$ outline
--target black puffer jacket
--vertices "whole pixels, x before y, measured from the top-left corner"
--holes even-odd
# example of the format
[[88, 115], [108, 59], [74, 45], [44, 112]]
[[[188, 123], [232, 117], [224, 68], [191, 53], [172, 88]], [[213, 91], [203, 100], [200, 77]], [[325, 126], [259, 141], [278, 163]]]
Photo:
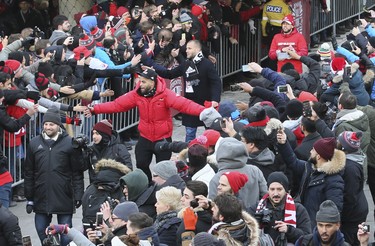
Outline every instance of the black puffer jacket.
[[5, 246], [22, 246], [22, 237], [21, 230], [19, 226], [18, 219], [10, 210], [2, 206], [1, 202], [0, 205], [0, 245]]
[[25, 165], [25, 195], [28, 201], [34, 201], [34, 213], [60, 214], [72, 214], [75, 210], [75, 200], [81, 200], [84, 189], [82, 156], [80, 156], [80, 151], [72, 148], [72, 138], [65, 132], [60, 132], [56, 141], [50, 144], [48, 140], [44, 139], [43, 135], [39, 135], [31, 140], [27, 151], [27, 155]]
[[132, 170], [132, 163], [131, 156], [127, 149], [125, 145], [120, 142], [120, 138], [116, 132], [112, 130], [112, 135], [110, 140], [107, 146], [100, 150], [95, 144], [89, 147], [92, 151], [90, 154], [90, 159], [89, 169], [90, 181], [94, 181], [96, 175], [94, 171], [97, 162], [102, 159], [111, 159], [121, 163], [125, 165]]

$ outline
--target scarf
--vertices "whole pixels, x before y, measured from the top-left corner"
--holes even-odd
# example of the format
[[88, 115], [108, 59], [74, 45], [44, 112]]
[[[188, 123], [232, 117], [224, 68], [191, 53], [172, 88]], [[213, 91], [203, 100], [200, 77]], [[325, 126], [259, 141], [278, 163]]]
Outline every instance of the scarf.
[[190, 86], [195, 86], [199, 85], [200, 81], [199, 76], [199, 72], [196, 65], [197, 64], [204, 58], [203, 54], [201, 50], [193, 59], [194, 60], [188, 60], [186, 61], [188, 65], [186, 70], [185, 73], [185, 79], [188, 84], [190, 84]]
[[164, 212], [159, 215], [157, 215], [154, 223], [154, 227], [156, 231], [163, 227], [163, 226], [168, 220], [173, 218], [177, 218], [177, 211], [167, 211], [165, 212]]
[[[295, 203], [292, 197], [287, 192], [286, 196], [284, 212], [284, 222], [287, 224], [292, 226], [296, 228], [296, 208]], [[268, 192], [267, 194], [264, 195], [258, 204], [256, 209], [256, 213], [258, 213], [266, 208], [267, 200], [267, 199], [269, 196]]]

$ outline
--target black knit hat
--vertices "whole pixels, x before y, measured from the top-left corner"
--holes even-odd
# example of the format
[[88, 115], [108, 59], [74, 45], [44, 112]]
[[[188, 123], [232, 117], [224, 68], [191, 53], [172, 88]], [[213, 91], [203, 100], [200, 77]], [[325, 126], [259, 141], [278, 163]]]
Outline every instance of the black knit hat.
[[43, 118], [43, 124], [47, 122], [52, 122], [58, 125], [61, 125], [61, 119], [59, 111], [56, 107], [52, 107], [51, 109], [50, 107], [44, 115]]
[[292, 119], [294, 119], [298, 118], [303, 115], [303, 103], [297, 100], [298, 99], [294, 99], [292, 100], [291, 100], [287, 103], [285, 111], [287, 115], [288, 116]]
[[267, 181], [267, 185], [268, 187], [274, 182], [280, 183], [284, 188], [287, 192], [288, 191], [289, 183], [288, 179], [284, 173], [279, 171], [277, 172], [273, 172], [268, 176]]
[[43, 74], [48, 78], [51, 77], [51, 76], [54, 72], [53, 68], [51, 64], [47, 62], [40, 62], [38, 68], [38, 72], [39, 72]]
[[329, 200], [327, 200], [320, 204], [319, 210], [316, 215], [316, 221], [319, 222], [334, 223], [339, 222], [341, 221], [340, 214], [340, 213], [336, 205], [333, 201]]

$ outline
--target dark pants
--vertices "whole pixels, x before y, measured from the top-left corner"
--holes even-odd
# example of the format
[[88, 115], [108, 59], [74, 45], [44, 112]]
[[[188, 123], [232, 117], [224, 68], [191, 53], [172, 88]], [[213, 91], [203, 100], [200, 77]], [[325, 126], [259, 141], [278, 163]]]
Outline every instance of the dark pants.
[[[153, 180], [152, 179], [151, 175], [151, 171], [149, 170], [149, 166], [152, 160], [153, 155], [155, 155], [156, 159], [156, 163], [165, 160], [170, 160], [172, 153], [169, 151], [157, 153], [154, 150], [155, 143], [159, 142], [157, 141], [153, 142], [145, 138], [141, 137], [140, 137], [137, 144], [136, 143], [135, 150], [136, 166], [142, 170], [148, 177], [149, 181]], [[170, 142], [172, 141], [171, 138], [169, 138], [165, 139]]]
[[[39, 237], [43, 245], [43, 241], [47, 236], [45, 232], [46, 229], [50, 224], [52, 220], [52, 214], [42, 214], [36, 213], [35, 216], [35, 226]], [[72, 214], [58, 214], [57, 217], [58, 224], [68, 224], [71, 229], [72, 225]], [[71, 240], [69, 239], [67, 235], [62, 235], [61, 237], [61, 241], [60, 246], [64, 246], [68, 245]]]
[[340, 230], [344, 235], [345, 241], [351, 245], [352, 246], [359, 246], [360, 244], [360, 243], [357, 237], [358, 227], [358, 225], [365, 221], [350, 222], [346, 222], [342, 221], [341, 224]]

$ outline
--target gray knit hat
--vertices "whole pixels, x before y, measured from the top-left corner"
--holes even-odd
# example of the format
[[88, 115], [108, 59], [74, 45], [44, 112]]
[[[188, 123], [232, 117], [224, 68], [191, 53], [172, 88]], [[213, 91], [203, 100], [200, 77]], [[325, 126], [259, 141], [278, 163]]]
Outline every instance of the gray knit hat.
[[236, 166], [246, 164], [248, 157], [248, 153], [244, 144], [240, 141], [234, 138], [230, 137], [226, 137], [221, 140], [218, 147], [217, 151], [214, 153], [217, 153], [216, 156], [219, 168], [220, 169], [221, 164], [228, 165], [228, 164]]
[[167, 161], [163, 161], [156, 163], [151, 163], [149, 167], [152, 174], [154, 174], [160, 177], [165, 180], [166, 180], [172, 176], [178, 174], [176, 164], [174, 161], [166, 160]]
[[58, 125], [61, 125], [61, 117], [59, 111], [56, 107], [52, 107], [47, 110], [48, 111], [44, 114], [43, 119], [43, 125], [46, 122], [52, 122]]
[[336, 205], [333, 201], [329, 200], [327, 200], [320, 204], [319, 210], [316, 215], [316, 221], [319, 222], [334, 223], [339, 222], [341, 221], [340, 217], [340, 213]]
[[135, 203], [130, 201], [126, 201], [117, 205], [113, 211], [113, 214], [124, 221], [128, 221], [128, 217], [132, 214], [138, 213], [140, 211]]
[[200, 232], [194, 237], [191, 244], [194, 246], [224, 246], [225, 244], [225, 242], [224, 241], [213, 236], [213, 235], [206, 232]]
[[211, 107], [203, 110], [200, 114], [199, 119], [204, 122], [205, 126], [209, 128], [212, 124], [217, 118], [221, 118], [221, 116], [218, 112], [217, 110], [212, 107]]

